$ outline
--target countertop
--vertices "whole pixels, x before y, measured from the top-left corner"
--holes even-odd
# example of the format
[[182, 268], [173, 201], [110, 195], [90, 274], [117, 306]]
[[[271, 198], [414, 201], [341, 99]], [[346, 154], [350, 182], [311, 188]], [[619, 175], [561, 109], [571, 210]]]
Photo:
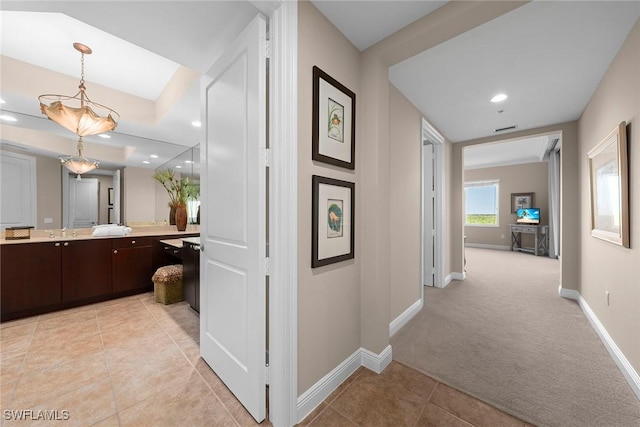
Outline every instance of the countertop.
[[[32, 230], [30, 239], [26, 239], [6, 240], [3, 233], [0, 245], [17, 244], [40, 243], [52, 241], [55, 242], [80, 240], [111, 239], [137, 237], [170, 236], [174, 236], [179, 239], [182, 236], [201, 233], [199, 225], [189, 225], [186, 230], [182, 232], [178, 231], [175, 226], [150, 226], [132, 227], [132, 232], [124, 236], [112, 236], [96, 237], [92, 236], [92, 229], [77, 229], [75, 238], [72, 234], [72, 231], [66, 230], [66, 236], [62, 238], [62, 232], [60, 229], [52, 230]], [[49, 232], [53, 232], [55, 237], [49, 237]]]
[[193, 244], [199, 245], [200, 243], [200, 238], [198, 235], [197, 237], [193, 237], [183, 238], [181, 240], [188, 243]]

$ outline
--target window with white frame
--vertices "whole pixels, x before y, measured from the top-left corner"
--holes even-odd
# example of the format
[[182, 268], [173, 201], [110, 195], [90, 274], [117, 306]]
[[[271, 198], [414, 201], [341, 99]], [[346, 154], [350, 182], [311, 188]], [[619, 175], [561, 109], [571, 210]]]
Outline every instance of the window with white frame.
[[478, 226], [495, 227], [499, 226], [499, 180], [485, 180], [483, 181], [477, 181], [465, 182], [465, 225], [472, 226]]

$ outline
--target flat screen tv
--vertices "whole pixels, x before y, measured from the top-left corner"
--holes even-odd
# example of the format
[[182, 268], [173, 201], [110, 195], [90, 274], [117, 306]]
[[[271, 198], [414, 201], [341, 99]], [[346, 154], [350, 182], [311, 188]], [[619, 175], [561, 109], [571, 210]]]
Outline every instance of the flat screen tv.
[[521, 224], [527, 224], [538, 225], [540, 222], [540, 208], [519, 208], [516, 214], [517, 216], [516, 223]]

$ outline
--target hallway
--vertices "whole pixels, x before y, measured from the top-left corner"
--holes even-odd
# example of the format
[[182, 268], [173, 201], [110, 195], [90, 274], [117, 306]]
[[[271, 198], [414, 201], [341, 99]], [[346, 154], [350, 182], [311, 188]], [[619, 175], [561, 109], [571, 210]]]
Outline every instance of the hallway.
[[392, 338], [394, 360], [420, 371], [536, 425], [543, 426], [619, 426], [640, 425], [640, 403], [577, 303], [558, 296], [559, 261], [527, 254], [486, 249], [466, 248], [467, 280], [451, 282], [445, 289], [425, 288], [425, 308]]

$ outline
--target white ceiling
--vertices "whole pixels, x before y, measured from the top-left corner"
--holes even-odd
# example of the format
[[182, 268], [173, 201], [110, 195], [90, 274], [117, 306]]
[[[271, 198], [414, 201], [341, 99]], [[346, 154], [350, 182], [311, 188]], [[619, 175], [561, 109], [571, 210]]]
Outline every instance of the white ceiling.
[[[85, 73], [87, 93], [93, 101], [109, 106], [120, 113], [125, 106], [115, 104], [109, 99], [95, 98], [96, 84], [155, 102], [180, 67], [186, 67], [198, 75], [207, 71], [223, 51], [225, 47], [259, 11], [250, 1], [35, 1], [1, 1], [0, 6], [1, 54], [18, 60], [80, 80], [80, 55], [72, 46], [72, 42], [81, 42], [92, 48], [93, 54], [85, 56]], [[85, 155], [91, 157], [92, 145], [121, 148], [128, 158], [118, 163], [102, 162], [101, 168], [114, 168], [122, 165], [155, 168], [199, 143], [201, 130], [192, 126], [191, 122], [200, 118], [200, 81], [197, 77], [165, 114], [157, 117], [155, 123], [144, 122], [123, 113], [116, 129], [108, 140], [95, 136], [85, 138]], [[54, 156], [73, 153], [77, 138], [41, 114], [37, 98], [8, 87], [2, 87], [0, 96], [5, 102], [2, 106], [3, 113], [11, 114], [19, 120], [10, 126], [41, 130], [69, 140], [69, 152], [60, 153], [7, 140], [4, 134], [2, 142], [25, 148], [36, 153]], [[47, 93], [74, 95], [77, 85], [71, 88], [47, 87]], [[151, 154], [159, 155], [157, 159], [149, 158]], [[150, 161], [148, 166], [141, 161]]]
[[362, 51], [418, 19], [444, 5], [447, 1], [362, 1], [312, 0], [312, 2], [356, 47]]
[[[389, 78], [450, 141], [457, 142], [493, 135], [493, 129], [514, 125], [521, 130], [577, 119], [627, 34], [640, 15], [640, 1], [615, 2], [599, 1], [574, 2], [552, 1], [535, 1], [392, 67]], [[78, 78], [79, 59], [69, 40], [84, 42], [95, 50], [86, 59], [87, 91], [91, 97], [92, 85], [99, 84], [154, 100], [175, 67], [187, 67], [200, 75], [210, 67], [229, 41], [256, 15], [259, 2], [241, 1], [126, 1], [4, 1], [0, 2], [1, 51], [4, 56], [21, 57], [25, 61]], [[199, 116], [199, 79], [196, 79], [177, 103], [156, 124], [142, 124], [124, 115], [109, 141], [94, 137], [86, 139], [87, 144], [108, 144], [114, 147], [130, 147], [125, 165], [155, 167], [200, 141], [200, 130], [191, 126], [191, 121]], [[359, 49], [364, 49], [446, 3], [441, 1], [312, 1]], [[69, 155], [75, 146], [75, 138], [40, 114], [37, 99], [2, 87], [3, 110], [14, 113], [20, 121], [12, 125], [38, 129], [69, 138]], [[3, 11], [18, 11], [58, 13], [50, 22], [29, 20], [16, 27], [14, 16], [10, 17]], [[489, 97], [502, 90], [510, 97], [500, 105], [489, 104]], [[140, 163], [158, 153], [161, 157], [147, 166]], [[118, 110], [108, 99], [92, 99]], [[52, 86], [49, 93], [61, 93], [61, 89]], [[67, 23], [52, 24], [56, 19], [65, 19]]]
[[[450, 141], [457, 142], [494, 135], [493, 130], [514, 125], [520, 130], [577, 120], [630, 30], [640, 15], [640, 2], [582, 1], [534, 1], [400, 63], [390, 68], [390, 79]], [[507, 93], [508, 100], [493, 105], [489, 100], [497, 93]]]

